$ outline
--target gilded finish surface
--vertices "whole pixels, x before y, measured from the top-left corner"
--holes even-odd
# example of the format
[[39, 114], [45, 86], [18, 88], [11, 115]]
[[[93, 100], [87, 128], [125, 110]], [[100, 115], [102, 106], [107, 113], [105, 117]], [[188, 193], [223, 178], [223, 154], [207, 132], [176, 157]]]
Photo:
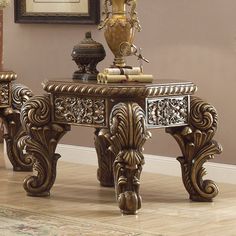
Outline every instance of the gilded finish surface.
[[167, 131], [169, 133], [175, 138], [179, 145], [184, 156], [178, 158], [182, 168], [182, 173], [183, 181], [184, 185], [190, 196], [193, 201], [211, 201], [218, 193], [218, 188], [216, 184], [211, 180], [203, 180], [203, 176], [207, 173], [203, 165], [208, 159], [213, 159], [215, 154], [221, 154], [222, 148], [217, 142], [213, 140], [217, 127], [218, 121], [217, 117], [217, 113], [214, 107], [205, 102], [198, 98], [192, 96], [191, 100], [190, 115], [189, 125], [185, 127], [173, 128], [168, 128]]
[[9, 94], [10, 94], [9, 82], [5, 82], [7, 83], [0, 83], [0, 107], [2, 107], [9, 106], [10, 104], [10, 98]]
[[51, 107], [50, 100], [49, 96], [45, 95], [46, 96], [36, 96], [32, 98], [23, 105], [21, 114], [21, 118], [22, 124], [26, 131], [28, 135], [23, 137], [20, 141], [20, 145], [25, 145], [25, 148], [28, 153], [32, 155], [35, 160], [33, 167], [37, 174], [26, 178], [24, 181], [24, 187], [28, 195], [33, 196], [47, 196], [50, 194], [50, 190], [54, 183], [56, 176], [56, 167], [57, 161], [60, 156], [59, 154], [55, 153], [55, 150], [58, 142], [65, 133], [69, 130], [70, 126], [51, 123]]
[[95, 126], [103, 127], [106, 126], [106, 114], [105, 110], [106, 108], [106, 103], [105, 99], [96, 98], [90, 97], [92, 98], [84, 98], [73, 96], [55, 95], [53, 103], [54, 109], [54, 118], [55, 122], [62, 122], [72, 124]]
[[15, 83], [13, 83], [12, 86], [12, 107], [20, 112], [22, 105], [32, 97], [33, 95], [32, 91], [26, 86], [21, 84]]
[[13, 166], [13, 171], [31, 171], [33, 163], [32, 157], [23, 151], [23, 147], [21, 148], [18, 147], [18, 140], [22, 137], [26, 135], [25, 131], [24, 131], [20, 121], [20, 111], [22, 106], [29, 98], [33, 96], [32, 91], [25, 86], [21, 84], [17, 84], [13, 83], [12, 86], [12, 99], [11, 108], [6, 108], [2, 113], [2, 118], [4, 121], [7, 133], [3, 136], [6, 142], [7, 153], [10, 161]]
[[[34, 166], [37, 171], [37, 175], [26, 179], [24, 185], [28, 194], [34, 196], [47, 196], [56, 178], [56, 165], [59, 155], [54, 152], [59, 140], [69, 129], [68, 123], [77, 124], [77, 119], [84, 126], [89, 123], [96, 128], [95, 135], [95, 145], [98, 157], [98, 169], [97, 176], [102, 186], [115, 186], [117, 199], [122, 213], [127, 214], [136, 214], [141, 205], [141, 197], [139, 193], [141, 172], [144, 159], [142, 152], [144, 143], [152, 135], [147, 131], [147, 127], [154, 128], [159, 125], [162, 127], [171, 126], [166, 130], [177, 140], [184, 156], [177, 158], [181, 162], [183, 182], [193, 201], [210, 201], [218, 194], [218, 188], [212, 180], [202, 180], [206, 172], [202, 165], [221, 151], [221, 147], [213, 138], [217, 128], [217, 114], [214, 108], [199, 98], [191, 97], [197, 89], [192, 82], [175, 82], [159, 81], [150, 85], [137, 83], [123, 84], [101, 85], [94, 82], [79, 82], [51, 81], [44, 83], [44, 89], [52, 96], [38, 96], [31, 99], [23, 105], [21, 117], [24, 126], [27, 131], [28, 136], [22, 138], [20, 143], [26, 145], [26, 151], [30, 153], [36, 161]], [[91, 121], [95, 115], [102, 115], [100, 121], [109, 114], [108, 126], [102, 128], [96, 125], [95, 121]], [[142, 109], [145, 105], [145, 99], [147, 104], [146, 114]], [[57, 116], [61, 118], [52, 120], [52, 115]], [[107, 100], [107, 104], [102, 102]], [[99, 100], [98, 104], [94, 102]]]
[[[124, 58], [121, 52], [120, 47], [122, 43], [127, 43], [132, 46], [136, 30], [140, 31], [141, 27], [137, 16], [136, 7], [136, 0], [105, 0], [104, 5], [104, 9], [103, 14], [105, 19], [100, 23], [99, 28], [100, 29], [104, 28], [105, 30], [104, 35], [108, 45], [115, 57], [114, 61], [114, 65], [118, 67], [122, 67], [126, 66]], [[126, 15], [126, 6], [130, 6], [130, 11]], [[111, 5], [112, 11], [108, 10]]]
[[136, 214], [137, 210], [141, 208], [141, 197], [139, 193], [140, 181], [140, 177], [142, 169], [142, 165], [144, 164], [144, 157], [142, 153], [144, 144], [147, 139], [151, 137], [151, 133], [147, 131], [146, 127], [144, 110], [136, 103], [129, 102], [125, 103], [119, 103], [113, 107], [110, 116], [110, 130], [101, 130], [98, 135], [105, 139], [108, 145], [108, 151], [112, 153], [112, 155], [115, 159], [113, 166], [115, 187], [116, 189], [116, 194], [119, 206], [123, 214]]
[[145, 86], [139, 83], [129, 84], [130, 85], [124, 84], [125, 85], [120, 84], [116, 84], [102, 85], [95, 83], [85, 83], [81, 82], [73, 83], [75, 82], [55, 81], [48, 81], [43, 83], [43, 87], [46, 92], [53, 93], [72, 93], [84, 95], [92, 95], [96, 94], [96, 96], [115, 97], [145, 97], [168, 96], [191, 95], [195, 93], [197, 89], [196, 85], [190, 82], [182, 82], [174, 83], [168, 82], [163, 81], [163, 83], [154, 83], [149, 86]]
[[17, 77], [16, 73], [15, 73], [11, 71], [0, 71], [0, 107], [5, 107], [10, 106], [11, 100], [11, 81], [15, 80]]
[[188, 123], [189, 107], [189, 96], [185, 96], [181, 97], [170, 97], [151, 99], [147, 99], [146, 102], [146, 106], [147, 122], [148, 126], [157, 128], [175, 126], [185, 125]]

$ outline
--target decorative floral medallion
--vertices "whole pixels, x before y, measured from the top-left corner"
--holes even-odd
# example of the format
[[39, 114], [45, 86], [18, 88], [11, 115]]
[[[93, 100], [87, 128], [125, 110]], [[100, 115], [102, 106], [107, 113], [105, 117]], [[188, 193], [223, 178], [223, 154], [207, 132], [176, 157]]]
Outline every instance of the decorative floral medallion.
[[176, 126], [185, 125], [188, 123], [189, 107], [189, 98], [188, 96], [184, 96], [182, 97], [168, 97], [153, 99], [147, 99], [146, 101], [147, 117], [147, 123], [149, 126], [153, 126], [158, 128], [165, 127]]
[[9, 105], [9, 87], [8, 83], [0, 83], [0, 106], [4, 106]]
[[78, 125], [82, 124], [90, 126], [91, 125], [97, 125], [98, 127], [102, 127], [106, 126], [106, 119], [105, 112], [106, 104], [105, 99], [93, 98], [87, 97], [89, 98], [82, 98], [74, 96], [68, 96], [56, 95], [54, 98], [54, 118], [56, 122], [65, 122], [71, 124], [78, 124]]

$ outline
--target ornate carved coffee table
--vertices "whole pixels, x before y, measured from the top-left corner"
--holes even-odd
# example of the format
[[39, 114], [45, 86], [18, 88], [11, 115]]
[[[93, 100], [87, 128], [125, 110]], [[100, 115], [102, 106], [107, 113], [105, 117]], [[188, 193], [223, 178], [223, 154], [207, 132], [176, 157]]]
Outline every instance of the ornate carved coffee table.
[[20, 111], [23, 104], [25, 102], [31, 97], [33, 96], [32, 92], [25, 85], [12, 83], [16, 79], [17, 75], [11, 71], [0, 71], [0, 117], [3, 121], [6, 129], [6, 133], [4, 136], [6, 143], [7, 152], [9, 160], [13, 166], [13, 171], [32, 171], [32, 158], [26, 154], [20, 151], [17, 145], [18, 139], [25, 135], [25, 131], [22, 128], [20, 120]]
[[141, 208], [140, 185], [140, 177], [144, 163], [143, 146], [146, 140], [150, 138], [151, 134], [148, 130], [154, 128], [164, 128], [176, 139], [182, 150], [183, 156], [178, 158], [181, 164], [183, 181], [191, 199], [195, 201], [211, 201], [218, 193], [217, 185], [213, 181], [201, 179], [206, 174], [203, 166], [205, 162], [221, 152], [221, 147], [217, 142], [212, 140], [217, 128], [217, 113], [213, 106], [192, 95], [196, 92], [196, 87], [192, 82], [171, 81], [163, 80], [148, 84], [142, 83], [100, 84], [94, 82], [72, 81], [48, 81], [43, 84], [44, 90], [49, 94], [42, 96], [35, 96], [23, 105], [21, 119], [28, 135], [20, 140], [26, 145], [26, 151], [33, 155], [35, 159], [34, 167], [38, 174], [25, 178], [24, 187], [29, 196], [48, 196], [56, 178], [56, 164], [60, 155], [55, 153], [56, 146], [62, 136], [69, 130], [71, 125], [89, 126], [95, 128], [95, 145], [98, 157], [98, 179], [102, 186], [115, 186], [117, 200], [123, 214], [135, 214]]

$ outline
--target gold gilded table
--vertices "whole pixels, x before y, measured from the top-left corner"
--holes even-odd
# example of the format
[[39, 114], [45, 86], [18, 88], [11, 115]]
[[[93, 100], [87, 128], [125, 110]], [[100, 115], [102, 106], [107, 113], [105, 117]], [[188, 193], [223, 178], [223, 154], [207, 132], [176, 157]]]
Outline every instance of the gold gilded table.
[[32, 171], [32, 158], [20, 150], [17, 145], [18, 141], [21, 137], [25, 135], [25, 131], [23, 129], [21, 125], [20, 118], [20, 113], [21, 107], [29, 98], [33, 96], [31, 90], [27, 87], [21, 84], [13, 83], [17, 76], [14, 72], [10, 71], [0, 71], [0, 117], [3, 121], [4, 125], [6, 129], [6, 133], [4, 134], [4, 138], [6, 142], [6, 146], [8, 157], [10, 161], [13, 166], [13, 171]]
[[60, 80], [43, 82], [43, 86], [47, 95], [33, 97], [23, 105], [21, 115], [22, 123], [28, 135], [22, 138], [20, 142], [26, 144], [26, 151], [35, 158], [35, 165], [36, 175], [25, 178], [24, 187], [29, 196], [48, 196], [56, 178], [56, 164], [60, 155], [55, 152], [57, 144], [62, 136], [69, 130], [71, 125], [87, 126], [95, 128], [95, 143], [98, 159], [98, 169], [97, 176], [102, 186], [115, 186], [117, 202], [123, 214], [136, 214], [141, 207], [140, 184], [140, 177], [144, 163], [143, 146], [147, 139], [151, 137], [150, 129], [157, 128], [163, 128], [175, 138], [184, 154], [178, 158], [182, 168], [183, 183], [193, 201], [211, 201], [218, 193], [218, 186], [212, 180], [202, 180], [205, 173], [203, 166], [205, 162], [221, 152], [221, 147], [213, 138], [217, 128], [217, 113], [214, 107], [198, 98], [193, 96], [197, 88], [193, 83], [189, 82], [158, 80], [152, 83], [135, 83], [101, 84], [94, 82]]

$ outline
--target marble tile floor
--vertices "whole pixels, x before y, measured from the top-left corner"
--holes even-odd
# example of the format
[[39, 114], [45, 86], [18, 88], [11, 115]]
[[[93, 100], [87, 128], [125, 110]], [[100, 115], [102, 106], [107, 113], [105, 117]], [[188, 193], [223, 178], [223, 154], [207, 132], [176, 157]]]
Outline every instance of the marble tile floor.
[[131, 229], [142, 230], [166, 236], [193, 236], [197, 235], [206, 236], [236, 236], [236, 185], [219, 184], [220, 192], [213, 203], [198, 203], [189, 201], [187, 193], [183, 186], [181, 178], [148, 173], [143, 173], [141, 179], [141, 193], [143, 200], [142, 208], [137, 216], [124, 216], [120, 214], [118, 207], [115, 201], [114, 189], [101, 187], [96, 178], [96, 167], [92, 166], [67, 163], [59, 160], [58, 165], [57, 179], [51, 192], [51, 196], [46, 198], [35, 198], [26, 196], [25, 192], [22, 186], [23, 178], [30, 173], [18, 173], [2, 168], [0, 170], [0, 204], [4, 204], [9, 206], [41, 213], [72, 217], [115, 225], [128, 227]]

